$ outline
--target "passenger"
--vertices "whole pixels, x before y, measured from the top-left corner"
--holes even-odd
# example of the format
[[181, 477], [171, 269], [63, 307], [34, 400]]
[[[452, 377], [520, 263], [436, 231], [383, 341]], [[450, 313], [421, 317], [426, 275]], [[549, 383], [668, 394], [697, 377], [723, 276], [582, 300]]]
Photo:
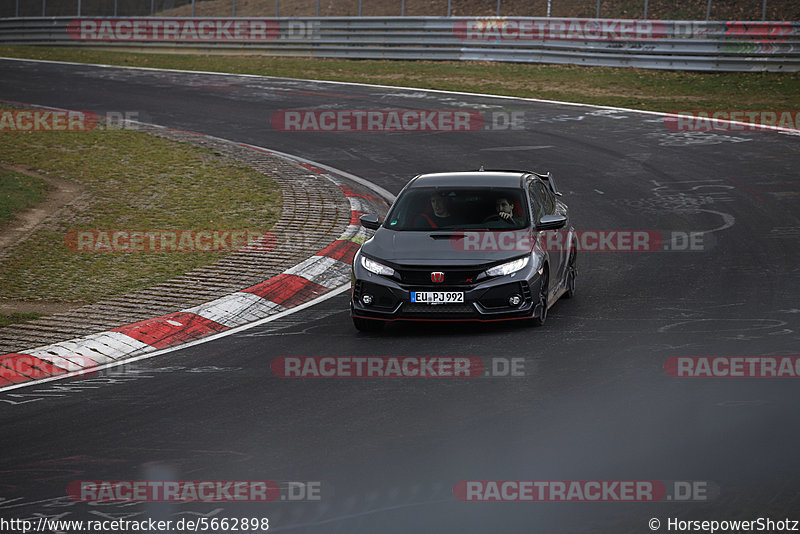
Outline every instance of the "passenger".
[[464, 222], [453, 214], [450, 199], [446, 196], [434, 194], [429, 197], [430, 205], [432, 209], [432, 213], [422, 213], [418, 215], [415, 221], [415, 226], [419, 228], [446, 228], [460, 225]]

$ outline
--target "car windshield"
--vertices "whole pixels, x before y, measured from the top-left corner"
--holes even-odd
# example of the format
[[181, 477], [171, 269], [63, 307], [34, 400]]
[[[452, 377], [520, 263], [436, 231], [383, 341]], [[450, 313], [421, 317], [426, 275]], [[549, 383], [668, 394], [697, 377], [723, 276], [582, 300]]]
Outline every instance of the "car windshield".
[[489, 188], [427, 188], [422, 187], [409, 189], [399, 197], [393, 206], [384, 224], [386, 228], [403, 231], [412, 231], [476, 229], [490, 230], [521, 229], [528, 225], [528, 208], [521, 190], [517, 189]]

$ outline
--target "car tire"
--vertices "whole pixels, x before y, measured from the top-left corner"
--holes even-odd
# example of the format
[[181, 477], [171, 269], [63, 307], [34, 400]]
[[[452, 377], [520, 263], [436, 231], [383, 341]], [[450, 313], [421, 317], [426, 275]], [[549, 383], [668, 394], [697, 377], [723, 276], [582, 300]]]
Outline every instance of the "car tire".
[[538, 317], [532, 318], [532, 324], [536, 327], [543, 327], [546, 321], [548, 313], [548, 301], [549, 273], [547, 267], [543, 272], [539, 291], [537, 307], [540, 307], [541, 311]]
[[575, 297], [576, 285], [576, 279], [577, 273], [576, 260], [577, 252], [574, 247], [571, 252], [567, 267], [566, 286], [566, 291], [563, 296], [564, 298], [569, 299]]
[[355, 327], [358, 331], [365, 332], [378, 332], [382, 330], [384, 326], [384, 322], [382, 321], [366, 319], [358, 317], [352, 317], [353, 323]]

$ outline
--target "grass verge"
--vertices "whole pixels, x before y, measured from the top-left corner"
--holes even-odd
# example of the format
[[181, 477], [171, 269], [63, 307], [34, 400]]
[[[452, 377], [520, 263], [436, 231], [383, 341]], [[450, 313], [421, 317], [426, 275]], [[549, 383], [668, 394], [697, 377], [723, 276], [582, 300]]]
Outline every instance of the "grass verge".
[[75, 48], [0, 46], [0, 56], [105, 64], [211, 71], [285, 77], [344, 81], [548, 99], [658, 111], [703, 110], [791, 110], [797, 109], [800, 90], [800, 73], [704, 73], [623, 68], [565, 66], [508, 63], [353, 60], [176, 54], [149, 54]]
[[81, 195], [42, 222], [28, 238], [6, 250], [0, 260], [0, 300], [70, 302], [90, 302], [162, 282], [192, 269], [212, 262], [223, 256], [225, 252], [79, 252], [68, 246], [65, 237], [73, 230], [254, 230], [267, 231], [279, 218], [281, 202], [279, 186], [260, 173], [209, 150], [135, 131], [97, 129], [90, 132], [48, 133], [0, 133], [0, 163], [80, 183], [83, 187]]
[[33, 206], [42, 201], [47, 192], [47, 183], [42, 179], [7, 170], [0, 169], [0, 229], [14, 218], [14, 214], [22, 210]]

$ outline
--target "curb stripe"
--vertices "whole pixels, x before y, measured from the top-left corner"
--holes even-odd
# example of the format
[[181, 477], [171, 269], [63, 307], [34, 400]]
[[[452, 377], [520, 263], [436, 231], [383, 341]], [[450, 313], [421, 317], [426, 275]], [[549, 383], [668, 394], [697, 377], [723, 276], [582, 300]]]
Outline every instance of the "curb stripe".
[[[374, 213], [374, 209], [371, 208], [370, 202], [366, 200], [359, 197], [347, 197], [351, 207], [351, 211], [356, 212], [360, 212], [361, 214], [368, 213]], [[357, 218], [354, 224], [360, 224]]]
[[102, 354], [91, 352], [91, 356], [88, 357], [81, 354], [83, 348], [85, 353], [85, 349], [82, 343], [84, 339], [78, 339], [57, 343], [36, 349], [27, 351], [27, 354], [36, 356], [43, 360], [47, 359], [38, 353], [43, 353], [44, 356], [59, 356], [74, 362], [78, 365], [84, 364], [88, 362], [91, 365], [113, 362], [114, 359]]
[[339, 238], [339, 240], [347, 240], [355, 242], [360, 244], [366, 241], [368, 233], [366, 229], [359, 225], [349, 225], [346, 229], [344, 233]]
[[29, 376], [23, 375], [13, 370], [6, 367], [0, 367], [0, 377], [5, 381], [9, 382], [13, 384], [28, 381], [33, 379]]
[[66, 371], [51, 365], [33, 356], [22, 354], [14, 354], [13, 356], [4, 358], [0, 361], [2, 376], [11, 381], [21, 381], [33, 379], [45, 378], [57, 374], [65, 373]]
[[[385, 199], [367, 194], [356, 193], [352, 188], [344, 184], [337, 183], [338, 187], [342, 190], [344, 194], [350, 201], [352, 206], [355, 208], [354, 202], [356, 202], [360, 205], [371, 202], [381, 204], [387, 207], [391, 206]], [[331, 177], [332, 181], [333, 177]]]
[[[47, 356], [40, 354], [36, 356], [41, 360], [49, 362], [55, 366], [62, 368], [69, 372], [79, 371], [83, 369], [97, 366], [99, 363], [87, 357], [82, 357], [83, 363], [85, 365], [81, 365], [69, 359], [59, 356]], [[38, 351], [33, 350], [29, 351], [32, 355]]]
[[318, 256], [328, 257], [342, 262], [347, 264], [348, 266], [352, 264], [354, 256], [360, 246], [358, 243], [348, 240], [337, 239], [327, 247], [319, 252]]
[[118, 327], [111, 331], [120, 332], [135, 339], [158, 349], [167, 347], [200, 338], [213, 333], [228, 329], [228, 327], [190, 312], [178, 312]]
[[322, 170], [310, 164], [299, 162], [298, 164], [303, 167], [309, 170], [310, 170], [316, 174], [324, 174], [326, 173]]
[[227, 327], [232, 328], [267, 317], [272, 314], [285, 310], [285, 307], [248, 292], [237, 292], [183, 311], [196, 314]]
[[303, 277], [296, 275], [283, 273], [266, 281], [246, 289], [242, 291], [253, 293], [277, 304], [280, 304], [288, 307], [305, 302], [319, 295], [328, 291], [327, 287], [315, 283]]
[[136, 351], [148, 349], [148, 345], [117, 332], [109, 331], [89, 335], [79, 338], [41, 347], [26, 352], [52, 363], [53, 356], [66, 359], [82, 367], [88, 362], [92, 366], [112, 361]]
[[349, 275], [349, 267], [342, 262], [330, 257], [314, 256], [288, 270], [285, 274], [301, 276], [315, 284], [331, 289], [339, 286], [348, 281]]

